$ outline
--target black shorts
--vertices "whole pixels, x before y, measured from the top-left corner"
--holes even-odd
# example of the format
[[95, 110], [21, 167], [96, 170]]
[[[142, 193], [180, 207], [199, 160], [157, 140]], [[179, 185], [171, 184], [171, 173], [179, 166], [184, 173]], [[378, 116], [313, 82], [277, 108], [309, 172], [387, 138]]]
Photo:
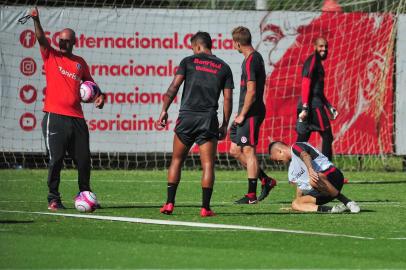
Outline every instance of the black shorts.
[[252, 116], [245, 119], [242, 125], [232, 125], [230, 129], [230, 137], [231, 141], [239, 146], [255, 146], [258, 144], [258, 140], [260, 127], [264, 119], [264, 116]]
[[[344, 183], [344, 177], [341, 171], [335, 167], [333, 166], [328, 169], [327, 170], [322, 172], [322, 173], [326, 175], [329, 182], [340, 192], [342, 188]], [[329, 196], [325, 196], [319, 193], [319, 192], [315, 190], [311, 192], [308, 194], [316, 198], [316, 204], [319, 205], [323, 205], [335, 199], [334, 197]]]
[[174, 130], [177, 135], [182, 142], [184, 144], [188, 147], [190, 147], [195, 143], [201, 145], [210, 140], [214, 139], [218, 139], [219, 133], [219, 123], [217, 117], [217, 112], [206, 112], [202, 113], [192, 112], [182, 112], [179, 116], [176, 122], [175, 130]]
[[[331, 127], [330, 121], [328, 116], [327, 109], [325, 106], [321, 107], [309, 108], [308, 115], [307, 119], [303, 122], [306, 125], [307, 131], [311, 132], [312, 131], [324, 131], [330, 129]], [[300, 113], [302, 109], [298, 109], [297, 113], [297, 117]], [[302, 132], [296, 128], [298, 133], [304, 133]]]

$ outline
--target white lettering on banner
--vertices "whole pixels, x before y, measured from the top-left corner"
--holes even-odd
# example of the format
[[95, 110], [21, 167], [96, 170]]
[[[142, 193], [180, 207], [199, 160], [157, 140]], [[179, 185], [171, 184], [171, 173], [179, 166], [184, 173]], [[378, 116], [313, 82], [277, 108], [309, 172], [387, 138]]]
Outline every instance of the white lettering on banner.
[[173, 60], [168, 60], [166, 64], [162, 65], [149, 65], [135, 64], [134, 60], [129, 60], [129, 63], [124, 65], [116, 64], [111, 65], [105, 64], [101, 65], [97, 64], [90, 64], [90, 71], [92, 75], [105, 76], [156, 76], [165, 77], [169, 76], [171, 77], [175, 75], [178, 68], [178, 66], [173, 66]]
[[[100, 48], [121, 49], [191, 49], [190, 40], [194, 33], [189, 33], [182, 35], [177, 32], [173, 32], [171, 35], [153, 36], [142, 36], [139, 32], [135, 32], [133, 35], [116, 37], [108, 36], [89, 36], [82, 33], [77, 36], [75, 46], [77, 48], [92, 48], [96, 49]], [[212, 41], [213, 45], [212, 49], [229, 50], [233, 50], [233, 43], [231, 38], [223, 38], [221, 32], [213, 35]], [[60, 32], [52, 33], [46, 30], [45, 34], [49, 42], [55, 46], [58, 46], [58, 43]]]
[[60, 66], [58, 66], [59, 70], [61, 74], [67, 77], [75, 80], [78, 81], [80, 80], [78, 76], [77, 75], [77, 74], [70, 72], [64, 69]]

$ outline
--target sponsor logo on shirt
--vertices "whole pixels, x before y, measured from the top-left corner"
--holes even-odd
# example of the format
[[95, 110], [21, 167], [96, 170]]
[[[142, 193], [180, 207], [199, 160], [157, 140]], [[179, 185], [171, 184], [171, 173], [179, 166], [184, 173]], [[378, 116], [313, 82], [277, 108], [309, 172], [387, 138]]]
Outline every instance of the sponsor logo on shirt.
[[298, 173], [297, 172], [294, 176], [295, 179], [299, 179], [305, 172], [305, 171], [302, 167], [301, 169]]
[[58, 68], [61, 74], [69, 78], [73, 79], [77, 81], [80, 81], [80, 79], [77, 74], [76, 74], [72, 72], [70, 72], [64, 69], [60, 66], [58, 66]]

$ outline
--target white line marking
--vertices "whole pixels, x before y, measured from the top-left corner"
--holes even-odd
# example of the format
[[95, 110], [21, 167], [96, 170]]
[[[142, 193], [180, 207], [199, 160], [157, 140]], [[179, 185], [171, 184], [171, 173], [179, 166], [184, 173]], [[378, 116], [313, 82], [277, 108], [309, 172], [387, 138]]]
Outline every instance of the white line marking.
[[395, 238], [389, 238], [387, 239], [396, 240], [406, 240], [406, 237], [399, 237]]
[[127, 217], [109, 216], [92, 215], [78, 214], [64, 214], [60, 213], [40, 212], [16, 211], [0, 210], [0, 212], [9, 213], [14, 213], [33, 214], [44, 215], [59, 216], [79, 218], [102, 220], [115, 221], [138, 223], [146, 224], [179, 226], [194, 227], [205, 228], [228, 229], [242, 230], [253, 231], [276, 232], [296, 234], [313, 235], [319, 236], [340, 237], [360, 239], [375, 239], [370, 237], [357, 236], [353, 235], [337, 234], [320, 232], [316, 232], [297, 230], [292, 230], [272, 228], [268, 228], [248, 226], [234, 225], [221, 224], [209, 223], [187, 222], [181, 221], [159, 220], [152, 219], [134, 218]]
[[[146, 180], [128, 179], [129, 180], [121, 179], [97, 179], [93, 182], [102, 182], [135, 183], [167, 183], [167, 180], [163, 179], [150, 180]], [[376, 180], [369, 180], [371, 181], [363, 180], [350, 180], [348, 184], [354, 183], [354, 184], [358, 183], [373, 184], [385, 183], [385, 181]], [[240, 180], [242, 179], [234, 180], [220, 180], [216, 179], [216, 184], [230, 184], [234, 183], [238, 184], [247, 182], [247, 180]], [[44, 180], [39, 178], [37, 179], [1, 179], [1, 181], [17, 182], [34, 181], [42, 181]], [[186, 179], [181, 181], [183, 184], [188, 183], [201, 183], [201, 180], [188, 180]], [[277, 184], [289, 184], [288, 179], [280, 179]], [[61, 181], [68, 182], [77, 182], [77, 179], [67, 179]], [[394, 180], [397, 181], [404, 181], [403, 179], [401, 180]], [[195, 177], [198, 178], [200, 177]]]

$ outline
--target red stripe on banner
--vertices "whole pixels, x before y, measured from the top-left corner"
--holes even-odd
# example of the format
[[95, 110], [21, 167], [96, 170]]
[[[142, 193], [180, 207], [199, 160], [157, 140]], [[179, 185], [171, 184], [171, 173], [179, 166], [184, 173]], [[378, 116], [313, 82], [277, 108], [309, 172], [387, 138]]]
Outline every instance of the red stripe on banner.
[[303, 149], [296, 144], [295, 144], [291, 147], [300, 153], [304, 151]]
[[325, 171], [321, 173], [323, 173], [326, 177], [327, 176], [335, 171], [337, 169], [333, 166], [331, 167]]
[[322, 132], [323, 131], [325, 130], [325, 129], [323, 121], [320, 110], [319, 108], [316, 108], [316, 110], [320, 126]]
[[252, 55], [253, 57], [252, 53], [248, 58], [246, 62], [246, 67], [245, 65], [247, 76], [247, 81], [250, 81], [251, 80], [250, 67], [252, 59]]
[[250, 143], [252, 146], [255, 145], [254, 136], [254, 117], [250, 117]]

